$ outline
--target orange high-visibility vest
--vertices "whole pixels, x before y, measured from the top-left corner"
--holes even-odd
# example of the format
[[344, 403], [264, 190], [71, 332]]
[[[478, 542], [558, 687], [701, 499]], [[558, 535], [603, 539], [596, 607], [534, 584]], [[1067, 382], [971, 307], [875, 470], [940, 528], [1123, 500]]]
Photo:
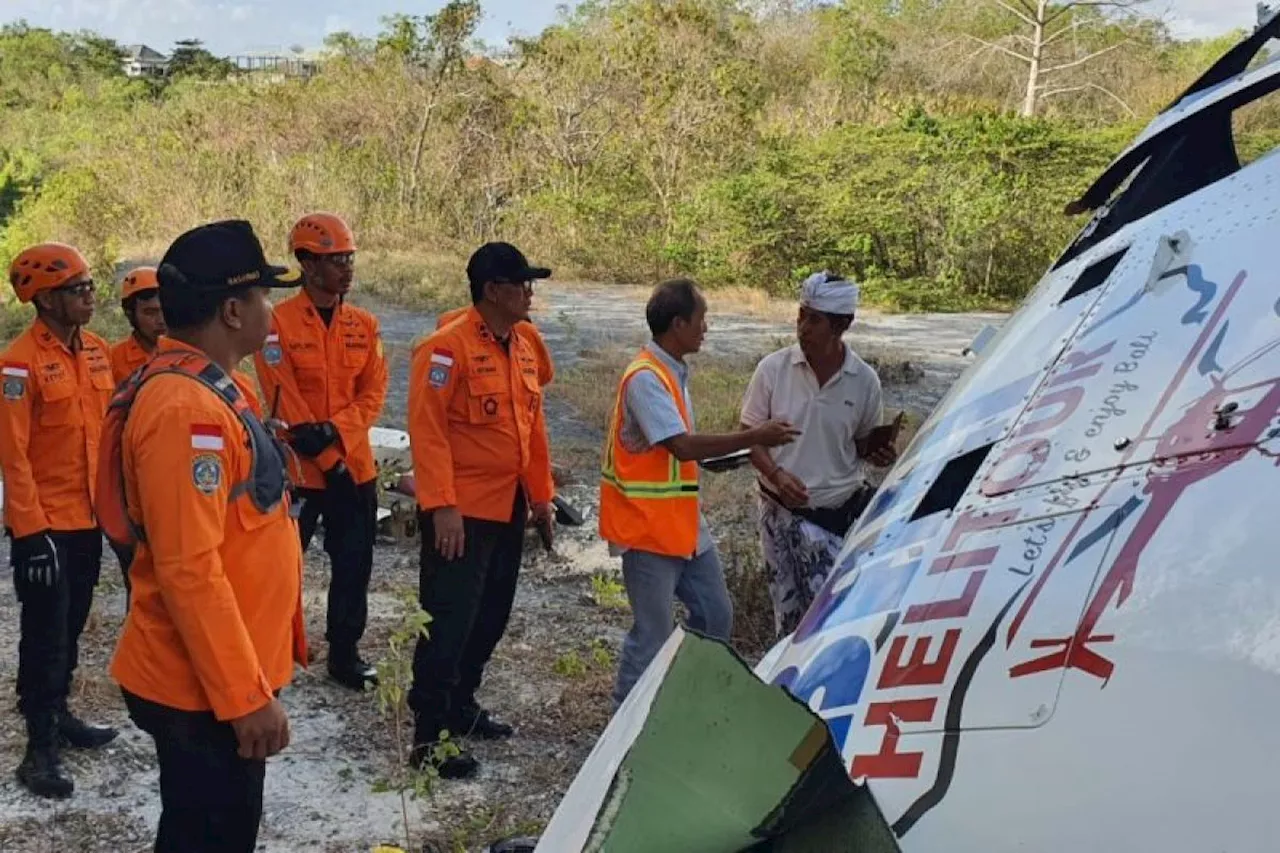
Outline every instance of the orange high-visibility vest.
[[628, 382], [641, 370], [650, 370], [657, 376], [674, 399], [686, 428], [691, 431], [691, 420], [677, 379], [661, 361], [647, 350], [642, 350], [625, 370], [619, 385], [607, 437], [602, 468], [599, 531], [602, 538], [619, 546], [687, 559], [695, 554], [699, 534], [698, 469], [695, 461], [680, 461], [661, 444], [641, 453], [629, 452], [620, 440]]

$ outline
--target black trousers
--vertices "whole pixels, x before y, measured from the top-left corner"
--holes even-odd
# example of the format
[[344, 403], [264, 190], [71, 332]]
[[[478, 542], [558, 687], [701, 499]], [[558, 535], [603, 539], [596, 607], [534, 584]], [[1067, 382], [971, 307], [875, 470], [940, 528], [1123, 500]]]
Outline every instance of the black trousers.
[[447, 561], [436, 551], [432, 512], [420, 513], [421, 550], [419, 602], [431, 618], [426, 639], [419, 638], [415, 649], [409, 705], [419, 720], [419, 736], [427, 735], [422, 725], [446, 727], [455, 713], [472, 705], [485, 667], [506, 630], [515, 594], [522, 555], [527, 506], [523, 491], [518, 489], [510, 522], [495, 522], [464, 517], [465, 551], [460, 559]]
[[19, 713], [28, 718], [55, 711], [66, 704], [74, 671], [78, 663], [78, 641], [88, 618], [100, 572], [102, 553], [102, 534], [95, 530], [52, 533], [61, 570], [53, 586], [27, 582], [16, 565], [14, 579], [16, 594], [21, 606], [18, 672], [16, 686]]
[[304, 500], [299, 518], [302, 548], [307, 549], [321, 517], [324, 524], [324, 549], [331, 561], [331, 580], [328, 594], [326, 639], [330, 646], [330, 661], [336, 656], [355, 656], [358, 642], [366, 629], [368, 589], [371, 575], [376, 532], [377, 484], [372, 480], [357, 487], [358, 501], [357, 505], [339, 505], [329, 490], [301, 489], [297, 492]]
[[162, 810], [154, 849], [155, 853], [251, 853], [255, 850], [263, 806], [266, 761], [240, 758], [237, 753], [238, 743], [230, 723], [218, 721], [211, 712], [193, 712], [170, 708], [122, 691], [132, 721], [154, 739], [159, 767]]

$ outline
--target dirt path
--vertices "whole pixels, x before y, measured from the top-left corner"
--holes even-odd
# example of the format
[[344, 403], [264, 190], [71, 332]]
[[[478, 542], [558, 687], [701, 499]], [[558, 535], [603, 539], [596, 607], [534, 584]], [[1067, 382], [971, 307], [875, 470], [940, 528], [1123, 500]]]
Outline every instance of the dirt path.
[[[511, 625], [490, 667], [480, 698], [519, 727], [510, 743], [470, 745], [483, 765], [477, 780], [444, 784], [433, 799], [409, 802], [409, 821], [417, 841], [429, 835], [450, 850], [471, 850], [484, 841], [521, 831], [534, 831], [546, 820], [606, 721], [614, 657], [627, 623], [625, 610], [617, 608], [619, 588], [596, 580], [617, 572], [589, 517], [586, 528], [560, 530], [556, 555], [547, 555], [530, 539]], [[157, 773], [149, 740], [129, 724], [117, 691], [105, 673], [124, 612], [118, 569], [108, 550], [93, 616], [84, 638], [74, 704], [88, 716], [120, 726], [123, 735], [101, 754], [68, 754], [78, 788], [72, 800], [53, 805], [28, 796], [12, 777], [25, 743], [13, 696], [17, 641], [17, 603], [8, 582], [0, 594], [0, 705], [10, 710], [0, 714], [0, 853], [133, 853], [148, 850], [158, 813]], [[403, 839], [400, 795], [382, 790], [397, 766], [395, 728], [380, 715], [373, 697], [347, 692], [324, 679], [323, 613], [328, 579], [327, 560], [315, 545], [307, 557], [306, 601], [309, 634], [321, 657], [284, 695], [295, 733], [292, 747], [269, 765], [261, 852], [367, 853], [375, 844]], [[582, 352], [643, 342], [643, 290], [629, 288], [555, 286], [540, 292], [536, 319], [563, 370], [572, 367]], [[867, 317], [854, 331], [855, 346], [889, 347], [920, 366], [924, 378], [908, 387], [888, 389], [888, 404], [928, 411], [963, 366], [959, 351], [985, 322], [999, 322], [999, 317], [966, 316]], [[382, 658], [400, 618], [403, 594], [417, 589], [417, 549], [383, 541], [376, 550], [365, 656]], [[392, 388], [382, 423], [403, 428], [410, 344], [434, 324], [432, 317], [377, 305], [392, 363]], [[718, 354], [753, 355], [791, 338], [791, 318], [717, 312], [706, 350]], [[556, 447], [596, 443], [596, 432], [559, 401], [548, 407]], [[577, 473], [585, 481], [562, 490], [574, 504], [590, 510], [596, 493], [588, 459]], [[7, 543], [0, 541], [0, 559], [7, 565]]]
[[[968, 362], [962, 352], [985, 324], [999, 325], [1006, 315], [981, 313], [892, 315], [862, 311], [848, 338], [856, 350], [908, 361], [923, 375], [909, 385], [890, 388], [885, 404], [927, 414], [943, 395]], [[639, 287], [586, 284], [540, 286], [534, 300], [534, 319], [552, 351], [558, 371], [574, 368], [583, 354], [616, 348], [633, 349], [649, 339], [644, 319], [644, 304], [649, 291]], [[703, 351], [706, 355], [754, 356], [794, 342], [794, 306], [782, 303], [748, 312], [731, 303], [720, 304], [714, 291], [710, 295], [709, 333]], [[384, 337], [392, 360], [392, 388], [384, 414], [384, 425], [402, 427], [404, 421], [409, 353], [413, 340], [435, 325], [426, 315], [378, 304]], [[547, 411], [554, 441], [597, 438], [593, 430], [587, 429], [562, 402], [551, 399]]]

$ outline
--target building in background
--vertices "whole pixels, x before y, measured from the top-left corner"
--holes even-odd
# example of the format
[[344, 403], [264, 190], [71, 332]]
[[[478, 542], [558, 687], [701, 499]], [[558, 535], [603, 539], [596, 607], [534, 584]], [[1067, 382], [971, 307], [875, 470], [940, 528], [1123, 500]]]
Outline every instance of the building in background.
[[169, 68], [169, 58], [148, 46], [140, 44], [126, 46], [122, 58], [122, 64], [124, 72], [128, 77], [137, 78], [149, 77], [156, 78], [164, 77], [167, 73]]

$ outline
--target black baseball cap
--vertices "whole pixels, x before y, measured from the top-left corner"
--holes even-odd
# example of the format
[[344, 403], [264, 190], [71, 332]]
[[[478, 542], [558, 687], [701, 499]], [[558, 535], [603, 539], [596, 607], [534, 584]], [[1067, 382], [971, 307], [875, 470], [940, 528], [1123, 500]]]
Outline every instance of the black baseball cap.
[[244, 220], [223, 220], [202, 225], [187, 231], [175, 239], [161, 260], [157, 272], [160, 288], [178, 288], [206, 292], [214, 292], [242, 287], [294, 288], [302, 284], [302, 277], [299, 270], [268, 264], [261, 243], [249, 222]]
[[530, 266], [524, 254], [512, 244], [504, 242], [490, 242], [483, 245], [473, 253], [467, 264], [467, 275], [471, 284], [480, 285], [487, 282], [510, 283], [521, 283], [532, 280], [549, 278], [553, 272], [548, 268]]

